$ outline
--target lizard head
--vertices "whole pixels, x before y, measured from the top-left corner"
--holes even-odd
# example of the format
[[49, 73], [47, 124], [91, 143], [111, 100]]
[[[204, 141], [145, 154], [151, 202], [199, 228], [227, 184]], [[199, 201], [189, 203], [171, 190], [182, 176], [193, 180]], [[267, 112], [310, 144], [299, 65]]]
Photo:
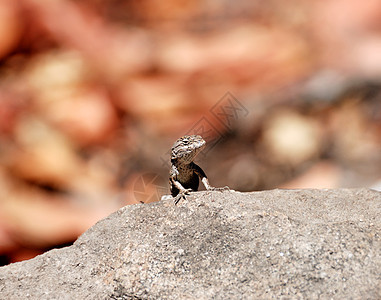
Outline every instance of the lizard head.
[[187, 164], [191, 163], [197, 155], [197, 154], [203, 150], [206, 144], [205, 140], [201, 136], [197, 135], [187, 135], [180, 138], [176, 141], [172, 147], [171, 158], [172, 160], [176, 160], [182, 163]]

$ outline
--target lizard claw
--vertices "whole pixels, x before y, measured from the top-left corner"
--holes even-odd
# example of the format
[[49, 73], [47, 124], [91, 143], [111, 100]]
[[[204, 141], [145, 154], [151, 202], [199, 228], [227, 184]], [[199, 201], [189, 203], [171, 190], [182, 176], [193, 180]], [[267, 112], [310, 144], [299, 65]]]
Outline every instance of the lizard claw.
[[185, 189], [180, 191], [178, 195], [174, 197], [174, 203], [176, 206], [178, 202], [182, 199], [186, 200], [186, 195], [189, 195], [192, 190], [192, 189], [188, 188], [190, 189]]

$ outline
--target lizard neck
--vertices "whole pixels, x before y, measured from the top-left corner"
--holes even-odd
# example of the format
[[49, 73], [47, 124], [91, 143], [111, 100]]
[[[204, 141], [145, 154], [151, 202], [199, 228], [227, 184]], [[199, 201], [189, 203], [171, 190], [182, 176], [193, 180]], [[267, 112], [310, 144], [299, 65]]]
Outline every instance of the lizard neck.
[[171, 164], [175, 166], [182, 166], [191, 164], [193, 162], [187, 163], [178, 159], [171, 159]]

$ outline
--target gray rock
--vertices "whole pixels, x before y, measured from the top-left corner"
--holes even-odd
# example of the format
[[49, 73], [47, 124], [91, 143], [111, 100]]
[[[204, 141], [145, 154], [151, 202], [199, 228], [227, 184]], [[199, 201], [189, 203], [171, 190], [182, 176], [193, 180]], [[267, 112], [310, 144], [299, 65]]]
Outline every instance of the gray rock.
[[194, 193], [176, 206], [169, 200], [153, 203], [126, 206], [95, 225], [79, 238], [73, 246], [48, 252], [33, 259], [0, 268], [0, 299], [259, 299], [275, 298], [342, 299], [381, 299], [381, 246], [380, 239], [381, 217], [381, 192], [363, 189], [348, 190], [280, 190], [246, 193], [232, 192], [200, 192]]

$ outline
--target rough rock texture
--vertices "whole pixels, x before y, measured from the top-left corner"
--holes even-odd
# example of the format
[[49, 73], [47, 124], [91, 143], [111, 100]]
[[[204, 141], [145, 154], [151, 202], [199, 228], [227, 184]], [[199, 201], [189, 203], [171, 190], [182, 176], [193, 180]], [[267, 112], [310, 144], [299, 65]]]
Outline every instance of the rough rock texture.
[[48, 252], [31, 260], [0, 268], [0, 299], [224, 299], [283, 298], [334, 299], [381, 299], [381, 193], [365, 189], [357, 190], [278, 190], [248, 193], [226, 192], [196, 192], [176, 206], [169, 200], [151, 204], [130, 205], [121, 209], [95, 225], [78, 239], [73, 246]]

